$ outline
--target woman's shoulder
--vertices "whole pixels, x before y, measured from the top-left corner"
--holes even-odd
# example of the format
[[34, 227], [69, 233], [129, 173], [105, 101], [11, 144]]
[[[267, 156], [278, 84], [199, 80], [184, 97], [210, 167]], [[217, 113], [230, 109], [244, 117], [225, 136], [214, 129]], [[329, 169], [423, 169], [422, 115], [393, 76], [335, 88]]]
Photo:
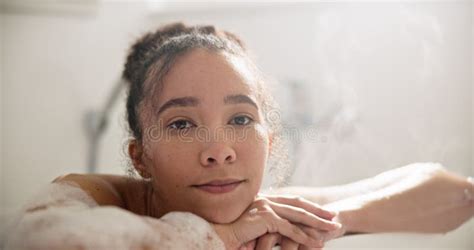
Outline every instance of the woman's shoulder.
[[141, 202], [131, 199], [140, 199], [141, 195], [146, 193], [146, 188], [145, 181], [127, 176], [123, 175], [97, 174], [85, 174], [72, 173], [64, 175], [58, 177], [51, 182], [56, 183], [73, 182], [83, 190], [89, 194], [100, 206], [108, 206], [106, 205], [117, 206], [135, 212], [137, 212], [132, 210], [140, 210], [140, 208], [130, 207], [130, 204], [140, 204]]

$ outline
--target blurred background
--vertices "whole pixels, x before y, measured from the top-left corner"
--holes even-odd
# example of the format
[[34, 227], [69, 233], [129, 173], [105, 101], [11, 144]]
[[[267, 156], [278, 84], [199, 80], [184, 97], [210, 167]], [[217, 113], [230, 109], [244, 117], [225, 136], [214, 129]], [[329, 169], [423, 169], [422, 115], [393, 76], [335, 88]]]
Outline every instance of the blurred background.
[[[450, 170], [463, 175], [473, 175], [473, 71], [473, 2], [467, 1], [298, 2], [222, 2], [218, 3], [162, 1], [64, 0], [2, 0], [0, 15], [0, 73], [1, 111], [0, 212], [2, 225], [38, 189], [62, 174], [89, 172], [95, 161], [95, 171], [101, 173], [123, 174], [127, 164], [125, 145], [127, 137], [124, 107], [125, 91], [117, 88], [128, 48], [140, 35], [170, 21], [183, 21], [193, 24], [212, 24], [238, 34], [247, 44], [260, 67], [273, 81], [273, 92], [281, 106], [286, 135], [289, 140], [291, 168], [287, 170], [291, 176], [287, 181], [293, 185], [324, 186], [342, 184], [372, 176], [386, 170], [416, 162], [439, 162]], [[350, 236], [330, 242], [326, 249], [397, 249], [402, 248], [425, 249], [474, 249], [474, 224], [473, 220], [455, 231], [444, 235], [416, 235], [394, 234]], [[96, 130], [102, 114], [107, 114], [108, 123], [100, 136]]]

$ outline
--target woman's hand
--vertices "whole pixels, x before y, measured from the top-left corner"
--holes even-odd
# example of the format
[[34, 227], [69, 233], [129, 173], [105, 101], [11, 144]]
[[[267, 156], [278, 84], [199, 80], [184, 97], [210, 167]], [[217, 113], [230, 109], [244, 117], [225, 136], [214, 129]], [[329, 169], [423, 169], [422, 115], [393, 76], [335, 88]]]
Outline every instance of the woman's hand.
[[256, 199], [242, 215], [235, 222], [228, 224], [214, 224], [214, 228], [224, 242], [227, 249], [237, 249], [241, 247], [257, 248], [264, 249], [275, 245], [274, 239], [283, 236], [281, 243], [296, 245], [300, 244], [309, 247], [318, 248], [323, 247], [324, 241], [324, 233], [340, 229], [341, 225], [338, 223], [330, 221], [336, 214], [317, 206], [318, 205], [298, 197], [270, 196], [259, 195]]
[[[324, 209], [316, 203], [307, 200], [301, 197], [297, 196], [268, 195], [264, 195], [264, 197], [275, 203], [282, 205], [287, 205], [296, 207], [298, 209], [302, 209], [328, 220], [337, 221], [337, 213]], [[253, 249], [255, 246], [257, 250], [266, 249], [270, 249], [279, 244], [282, 250], [293, 249], [321, 249], [319, 248], [310, 248], [304, 245], [301, 245], [289, 238], [276, 233], [270, 233], [262, 236], [255, 240], [248, 243], [247, 245], [252, 247], [246, 249]], [[342, 224], [341, 227], [331, 230], [321, 230], [321, 227], [310, 227], [301, 223], [296, 223], [305, 233], [313, 238], [320, 240], [322, 243], [321, 247], [323, 247], [325, 242], [338, 237], [345, 233], [345, 228]]]

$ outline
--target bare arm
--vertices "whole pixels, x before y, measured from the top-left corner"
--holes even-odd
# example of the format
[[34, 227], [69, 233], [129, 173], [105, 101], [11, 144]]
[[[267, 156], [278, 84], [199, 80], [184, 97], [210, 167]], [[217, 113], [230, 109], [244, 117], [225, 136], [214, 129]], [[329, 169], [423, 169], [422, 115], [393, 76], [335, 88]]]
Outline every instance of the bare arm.
[[413, 174], [424, 171], [429, 171], [442, 168], [441, 165], [437, 164], [414, 163], [406, 166], [390, 170], [369, 178], [346, 184], [334, 186], [322, 187], [314, 187], [292, 186], [284, 187], [276, 190], [274, 193], [281, 194], [288, 194], [297, 195], [320, 205], [331, 203], [349, 198], [371, 193], [385, 188], [401, 181]]
[[429, 233], [445, 233], [458, 227], [474, 215], [474, 204], [472, 198], [474, 187], [465, 177], [461, 177], [446, 170], [440, 164], [424, 163], [416, 163], [380, 174], [372, 178], [341, 186], [325, 188], [289, 188], [279, 191], [303, 196], [307, 199], [325, 204], [325, 208], [341, 211], [337, 218], [344, 226], [344, 230], [338, 236], [348, 233], [410, 232]]

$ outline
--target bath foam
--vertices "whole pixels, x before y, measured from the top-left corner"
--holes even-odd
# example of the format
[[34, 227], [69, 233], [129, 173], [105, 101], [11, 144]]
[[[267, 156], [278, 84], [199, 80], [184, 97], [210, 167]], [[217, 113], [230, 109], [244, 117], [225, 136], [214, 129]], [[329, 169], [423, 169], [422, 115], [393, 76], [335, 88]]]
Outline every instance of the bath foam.
[[37, 194], [34, 199], [30, 200], [18, 214], [9, 226], [5, 249], [53, 249], [57, 248], [66, 249], [78, 248], [83, 249], [224, 249], [224, 245], [209, 223], [200, 217], [188, 212], [170, 212], [159, 219], [137, 215], [123, 209], [112, 206], [100, 206], [85, 192], [71, 183], [51, 183]]

